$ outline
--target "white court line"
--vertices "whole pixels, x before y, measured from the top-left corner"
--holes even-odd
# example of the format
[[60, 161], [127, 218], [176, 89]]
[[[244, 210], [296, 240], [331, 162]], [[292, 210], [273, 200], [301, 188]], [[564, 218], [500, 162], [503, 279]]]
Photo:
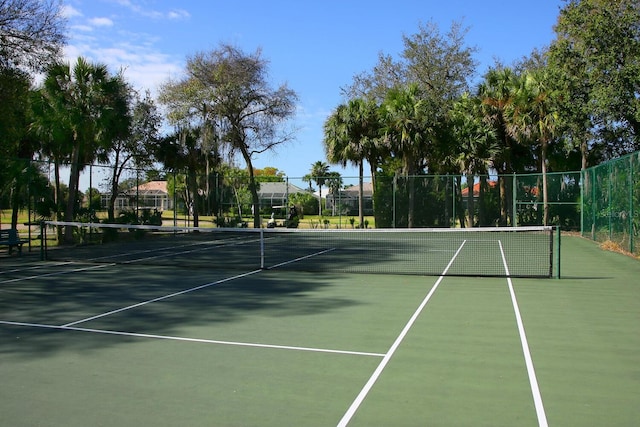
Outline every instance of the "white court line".
[[311, 254], [297, 258], [287, 261], [276, 264], [272, 266], [268, 267], [268, 269], [273, 269], [300, 261], [316, 256], [320, 255], [336, 250], [336, 248], [330, 248], [325, 250], [324, 250]]
[[385, 355], [383, 359], [342, 418], [338, 424], [338, 427], [345, 427], [350, 421], [387, 365], [397, 349], [437, 289], [449, 269], [467, 241], [464, 240], [438, 279], [420, 305], [411, 317], [400, 334]]
[[230, 277], [213, 282], [208, 283], [195, 287], [177, 292], [152, 299], [111, 311], [62, 325], [62, 327], [68, 327], [107, 316], [113, 314], [117, 313], [149, 304], [198, 290], [213, 286], [233, 280], [241, 278], [261, 272], [263, 270], [255, 270], [253, 271]]
[[525, 331], [515, 293], [509, 271], [504, 251], [500, 239], [497, 244], [499, 244], [508, 284], [512, 302], [515, 314], [523, 351], [533, 397], [539, 426], [542, 427], [547, 427], [548, 424], [538, 383]]
[[[263, 271], [260, 269], [212, 282], [208, 283], [160, 297], [145, 301], [97, 315], [62, 325], [64, 327], [68, 327], [117, 313], [142, 306], [148, 304], [160, 301], [177, 296], [205, 288], [213, 286], [233, 280], [255, 274]], [[331, 250], [326, 250], [287, 262], [291, 263], [330, 251]], [[286, 263], [282, 263], [275, 266], [274, 267], [286, 264]]]
[[[40, 264], [29, 266], [23, 266], [17, 267], [11, 270], [4, 270], [0, 271], [0, 275], [4, 274], [21, 272], [29, 270], [34, 270], [51, 267], [50, 266], [52, 265], [43, 265], [41, 262]], [[64, 265], [70, 264], [72, 262], [57, 262], [59, 263], [54, 263], [53, 266]]]
[[[17, 282], [48, 277], [78, 272], [91, 270], [103, 268], [116, 265], [112, 263], [111, 264], [93, 265], [88, 267], [76, 268], [59, 272], [48, 273], [18, 278], [11, 279], [0, 281], [0, 284]], [[63, 265], [72, 264], [70, 263], [59, 263], [55, 266]]]
[[[113, 260], [124, 257], [129, 257], [155, 253], [160, 252], [164, 252], [161, 254], [141, 257], [120, 262], [112, 261], [118, 264], [130, 264], [155, 259], [173, 257], [196, 252], [200, 252], [208, 250], [222, 248], [230, 246], [236, 246], [254, 242], [255, 240], [250, 241], [242, 240], [241, 241], [233, 242], [206, 241], [187, 243], [181, 245], [167, 246], [159, 248], [148, 249], [144, 249], [117, 254], [113, 254], [87, 259], [86, 262], [99, 262], [102, 260]], [[184, 248], [193, 247], [198, 245], [198, 248], [186, 250], [177, 251], [177, 249]], [[202, 248], [203, 245], [207, 247]], [[165, 253], [163, 253], [169, 251], [171, 252]]]
[[364, 352], [306, 347], [290, 346], [266, 344], [241, 342], [214, 340], [150, 334], [136, 333], [75, 327], [61, 326], [20, 322], [2, 321], [0, 319], [0, 324], [38, 328], [84, 332], [132, 337], [190, 342], [212, 344], [249, 347], [313, 352], [376, 357], [382, 357], [385, 355], [378, 353]]

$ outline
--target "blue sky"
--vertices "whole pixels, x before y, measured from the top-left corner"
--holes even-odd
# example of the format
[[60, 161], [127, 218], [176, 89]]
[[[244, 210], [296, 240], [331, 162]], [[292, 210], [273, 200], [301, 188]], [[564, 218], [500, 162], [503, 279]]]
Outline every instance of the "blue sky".
[[[293, 124], [299, 129], [296, 140], [271, 153], [262, 154], [253, 161], [256, 167], [274, 166], [290, 177], [300, 177], [308, 173], [313, 162], [325, 159], [322, 143], [322, 126], [328, 115], [343, 101], [339, 88], [350, 84], [354, 75], [373, 68], [380, 52], [398, 57], [403, 48], [402, 36], [416, 34], [421, 23], [436, 22], [444, 34], [455, 20], [469, 28], [466, 43], [477, 48], [478, 77], [497, 59], [507, 64], [528, 55], [533, 49], [547, 46], [554, 38], [553, 27], [564, 1], [560, 0], [422, 0], [369, 1], [355, 0], [291, 1], [287, 0], [255, 1], [184, 0], [180, 2], [163, 0], [65, 0], [65, 13], [68, 19], [68, 44], [64, 55], [70, 62], [79, 56], [108, 65], [114, 73], [123, 68], [126, 79], [138, 88], [156, 91], [158, 85], [170, 78], [180, 78], [186, 58], [193, 53], [215, 49], [221, 43], [233, 44], [249, 54], [261, 47], [263, 57], [269, 61], [270, 80], [274, 87], [286, 82], [300, 97], [298, 112]], [[330, 167], [347, 177], [357, 175], [356, 168]]]

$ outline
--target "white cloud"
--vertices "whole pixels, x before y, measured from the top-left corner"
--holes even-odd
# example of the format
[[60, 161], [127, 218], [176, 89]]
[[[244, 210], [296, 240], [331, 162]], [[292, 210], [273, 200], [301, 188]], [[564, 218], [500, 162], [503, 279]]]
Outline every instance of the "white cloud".
[[[105, 64], [112, 73], [123, 72], [126, 79], [133, 87], [141, 91], [150, 90], [156, 96], [159, 86], [170, 78], [178, 78], [183, 73], [184, 59], [162, 53], [158, 44], [162, 37], [141, 31], [121, 28], [121, 21], [126, 23], [126, 18], [121, 14], [108, 12], [90, 19], [77, 9], [67, 5], [65, 12], [71, 19], [71, 36], [68, 44], [64, 49], [64, 60], [72, 64], [81, 56], [92, 62]], [[113, 5], [124, 8], [136, 15], [154, 19], [188, 19], [191, 15], [185, 10], [177, 8], [169, 12], [157, 12], [147, 8], [148, 3], [137, 0], [109, 0]], [[106, 28], [110, 31], [97, 31]], [[114, 16], [119, 16], [116, 21]]]
[[190, 18], [191, 15], [186, 10], [178, 9], [177, 10], [173, 10], [168, 13], [167, 15], [169, 19], [185, 19]]
[[104, 17], [100, 18], [95, 18], [89, 19], [89, 23], [97, 27], [108, 27], [113, 26], [114, 23], [111, 19]]
[[75, 31], [82, 32], [89, 32], [93, 31], [94, 28], [92, 26], [86, 25], [72, 25], [70, 28]]
[[159, 86], [171, 77], [176, 77], [182, 73], [183, 65], [180, 61], [173, 58], [154, 49], [153, 43], [145, 43], [144, 38], [141, 43], [135, 44], [128, 42], [104, 44], [104, 40], [99, 41], [86, 38], [82, 40], [76, 40], [76, 44], [67, 45], [64, 50], [65, 59], [72, 63], [80, 56], [84, 57], [93, 62], [105, 64], [113, 74], [122, 71], [126, 79], [132, 86], [141, 91], [150, 90], [154, 96]]
[[112, 2], [126, 8], [135, 13], [148, 18], [157, 19], [186, 19], [190, 17], [190, 15], [186, 10], [180, 9], [175, 9], [169, 12], [162, 12], [155, 10], [145, 8], [144, 6], [134, 1], [130, 0], [112, 0]]
[[69, 5], [63, 5], [61, 9], [61, 13], [63, 17], [67, 18], [67, 19], [80, 16], [83, 16], [81, 12], [78, 10]]

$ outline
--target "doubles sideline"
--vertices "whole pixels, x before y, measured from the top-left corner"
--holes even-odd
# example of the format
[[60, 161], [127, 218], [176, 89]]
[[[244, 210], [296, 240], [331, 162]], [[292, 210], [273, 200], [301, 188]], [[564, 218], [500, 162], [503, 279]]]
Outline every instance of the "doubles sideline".
[[[466, 240], [461, 244], [444, 270], [427, 295], [411, 317], [400, 334], [384, 356], [380, 363], [337, 425], [339, 427], [346, 427], [380, 376], [411, 328], [439, 286], [451, 266], [461, 251], [466, 242]], [[539, 427], [548, 427], [548, 424], [536, 375], [522, 319], [517, 301], [504, 251], [500, 240], [498, 240], [501, 256], [507, 277], [507, 281], [515, 315], [531, 389], [533, 397]]]

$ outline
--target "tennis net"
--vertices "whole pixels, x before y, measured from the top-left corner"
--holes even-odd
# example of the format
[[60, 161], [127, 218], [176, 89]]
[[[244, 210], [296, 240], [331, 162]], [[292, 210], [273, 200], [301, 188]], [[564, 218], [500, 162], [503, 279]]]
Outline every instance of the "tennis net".
[[[480, 276], [549, 277], [554, 276], [554, 260], [558, 258], [559, 245], [554, 237], [556, 230], [551, 227], [482, 228], [462, 229], [250, 229], [208, 228], [61, 222], [47, 222], [44, 226], [43, 258], [49, 260], [101, 263], [153, 265], [174, 267], [251, 270], [256, 269], [274, 269], [357, 273]], [[45, 235], [55, 235], [51, 227], [72, 227], [76, 244], [71, 245], [57, 245]]]

